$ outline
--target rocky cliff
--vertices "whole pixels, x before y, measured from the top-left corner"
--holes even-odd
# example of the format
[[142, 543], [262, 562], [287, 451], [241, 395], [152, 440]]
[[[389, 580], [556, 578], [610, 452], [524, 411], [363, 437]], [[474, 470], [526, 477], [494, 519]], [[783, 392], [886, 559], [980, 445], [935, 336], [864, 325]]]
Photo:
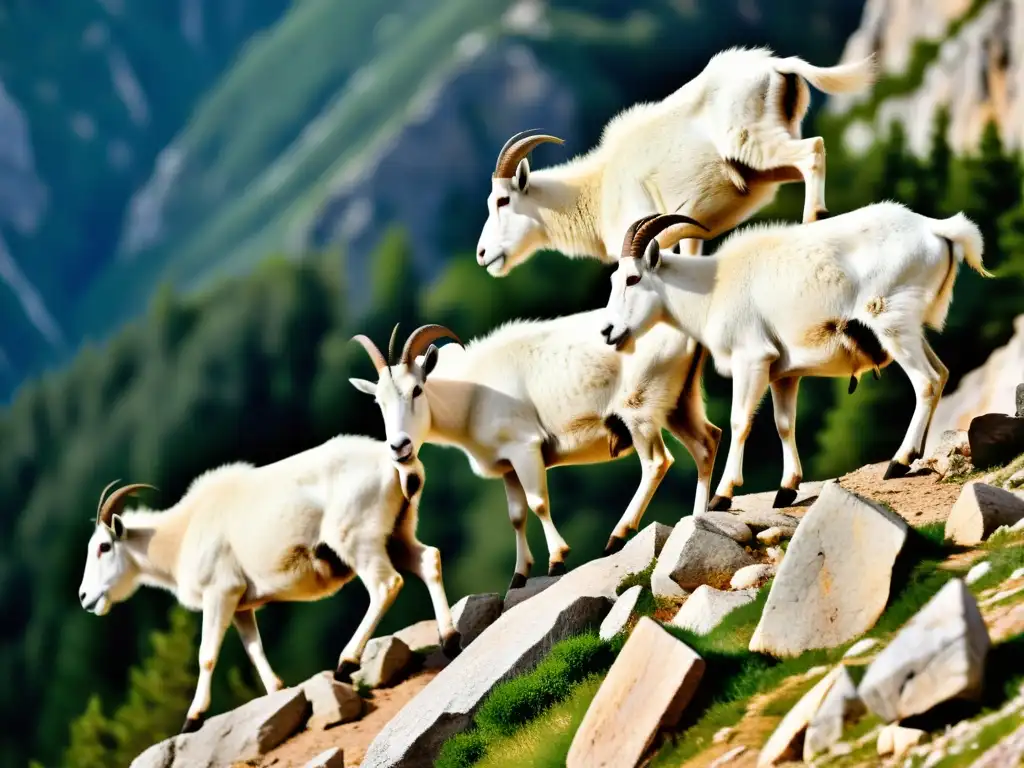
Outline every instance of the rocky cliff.
[[831, 100], [829, 108], [834, 114], [848, 114], [855, 118], [847, 130], [846, 140], [854, 147], [864, 146], [895, 121], [906, 127], [909, 148], [921, 155], [927, 152], [933, 116], [940, 107], [948, 107], [951, 119], [948, 139], [955, 152], [974, 149], [988, 120], [995, 121], [1007, 146], [1019, 149], [1024, 141], [1024, 2], [1020, 0], [867, 0], [860, 28], [848, 41], [843, 57], [846, 62], [876, 52], [884, 78], [875, 94], [864, 97], [842, 97]]

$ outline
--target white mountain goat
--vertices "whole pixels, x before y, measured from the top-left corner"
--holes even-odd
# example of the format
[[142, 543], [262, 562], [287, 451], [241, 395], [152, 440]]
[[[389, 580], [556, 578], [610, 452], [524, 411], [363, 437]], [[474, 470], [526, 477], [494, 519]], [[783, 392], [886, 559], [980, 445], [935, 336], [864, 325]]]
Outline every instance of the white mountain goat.
[[[504, 326], [463, 348], [456, 335], [441, 325], [426, 325], [408, 336], [398, 362], [391, 366], [370, 342], [361, 340], [377, 367], [378, 381], [350, 380], [358, 390], [375, 396], [383, 417], [387, 438], [396, 461], [413, 460], [424, 442], [458, 447], [464, 452], [477, 476], [504, 478], [509, 516], [516, 533], [517, 555], [512, 587], [523, 586], [534, 561], [525, 534], [527, 508], [541, 520], [549, 553], [549, 575], [562, 573], [569, 548], [551, 520], [546, 470], [552, 466], [607, 462], [636, 449], [641, 465], [641, 482], [607, 543], [606, 554], [620, 549], [630, 531], [636, 531], [647, 505], [673, 461], [660, 431], [667, 426], [694, 457], [699, 475], [694, 511], [705, 511], [720, 430], [705, 419], [702, 398], [680, 398], [684, 388], [700, 386], [690, 365], [679, 366], [679, 358], [686, 355], [687, 337], [666, 326], [648, 335], [629, 359], [604, 345], [592, 330], [601, 313], [588, 312], [546, 321], [517, 321]], [[667, 425], [667, 415], [681, 399], [700, 405], [683, 429]], [[438, 349], [432, 342], [446, 336], [460, 343]], [[388, 360], [393, 360], [394, 332]]]
[[371, 596], [367, 613], [341, 653], [335, 677], [346, 682], [359, 664], [365, 645], [404, 583], [396, 568], [411, 571], [426, 582], [436, 616], [443, 649], [450, 657], [458, 652], [460, 636], [454, 629], [442, 581], [440, 553], [416, 539], [417, 514], [424, 476], [423, 467], [415, 460], [396, 466], [383, 442], [356, 436], [339, 436], [313, 449], [259, 468], [243, 463], [225, 465], [198, 477], [178, 503], [161, 514], [143, 509], [121, 513], [128, 496], [149, 485], [132, 484], [100, 497], [95, 530], [90, 538], [79, 596], [84, 609], [103, 616], [116, 603], [128, 599], [141, 584], [170, 590], [183, 606], [203, 613], [197, 688], [181, 732], [198, 730], [209, 706], [212, 674], [228, 624], [233, 622], [268, 694], [282, 688], [262, 649], [254, 610], [270, 602], [313, 601], [332, 595], [356, 575], [362, 580]]
[[791, 504], [803, 475], [794, 438], [797, 392], [801, 376], [856, 376], [896, 360], [908, 375], [916, 393], [917, 404], [904, 440], [884, 473], [886, 479], [905, 476], [912, 461], [921, 454], [933, 413], [949, 374], [925, 339], [924, 324], [941, 331], [947, 316], [959, 263], [964, 260], [979, 274], [991, 276], [982, 265], [983, 242], [979, 229], [962, 214], [936, 221], [893, 202], [883, 202], [812, 224], [755, 226], [728, 238], [713, 257], [696, 259], [663, 254], [653, 236], [673, 214], [638, 221], [635, 238], [619, 260], [601, 330], [608, 345], [627, 350], [654, 329], [667, 324], [693, 336], [711, 352], [717, 371], [734, 379], [731, 418], [732, 440], [725, 469], [711, 508], [728, 509], [735, 488], [742, 485], [743, 451], [754, 411], [767, 386], [771, 387], [777, 429], [784, 446], [784, 472], [776, 506]]
[[[804, 222], [825, 217], [825, 149], [822, 137], [801, 139], [801, 123], [810, 103], [807, 81], [826, 93], [850, 93], [865, 90], [875, 81], [874, 59], [821, 69], [797, 57], [776, 58], [769, 49], [730, 49], [715, 55], [700, 74], [660, 102], [636, 104], [609, 121], [599, 144], [586, 154], [556, 167], [531, 171], [526, 155], [541, 142], [563, 143], [561, 139], [528, 131], [512, 136], [499, 153], [487, 202], [489, 215], [477, 244], [477, 261], [495, 276], [504, 276], [540, 249], [553, 248], [571, 257], [591, 257], [612, 264], [618, 257], [618, 241], [631, 222], [646, 214], [683, 212], [708, 227], [707, 240], [736, 226], [772, 200], [781, 182], [805, 181]], [[691, 224], [674, 227], [658, 235], [661, 246], [667, 248], [699, 231]], [[699, 254], [700, 240], [690, 240], [690, 253]]]

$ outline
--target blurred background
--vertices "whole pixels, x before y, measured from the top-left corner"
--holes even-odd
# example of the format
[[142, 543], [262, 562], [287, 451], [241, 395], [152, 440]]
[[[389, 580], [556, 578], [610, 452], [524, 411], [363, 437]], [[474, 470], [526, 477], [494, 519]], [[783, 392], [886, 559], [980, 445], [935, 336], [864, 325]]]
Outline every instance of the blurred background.
[[[1024, 310], [1024, 213], [1019, 149], [1024, 131], [1024, 1], [1012, 0], [80, 0], [0, 0], [0, 617], [0, 765], [122, 766], [150, 743], [177, 730], [194, 686], [199, 617], [178, 611], [169, 595], [146, 589], [101, 620], [82, 611], [75, 598], [98, 492], [112, 478], [156, 484], [158, 505], [173, 505], [196, 474], [228, 461], [272, 462], [346, 431], [383, 437], [378, 410], [346, 381], [372, 372], [368, 358], [348, 337], [362, 331], [384, 345], [393, 323], [443, 322], [468, 339], [512, 317], [551, 317], [606, 303], [609, 267], [543, 253], [502, 281], [490, 278], [473, 260], [496, 152], [515, 131], [536, 127], [566, 138], [566, 146], [538, 148], [534, 168], [589, 150], [614, 112], [637, 101], [661, 99], [695, 75], [713, 53], [731, 45], [765, 45], [823, 66], [878, 51], [883, 72], [875, 89], [863, 97], [826, 100], [815, 91], [803, 134], [824, 136], [828, 152], [827, 199], [833, 215], [889, 197], [931, 216], [965, 210], [983, 229], [992, 282], [962, 270], [946, 331], [932, 343], [952, 372], [947, 392], [1013, 335], [1013, 319]], [[474, 478], [460, 452], [429, 447], [420, 538], [441, 548], [448, 597], [505, 588], [515, 563], [502, 483]], [[846, 380], [804, 380], [797, 433], [808, 479], [820, 479], [890, 456], [906, 429], [914, 397], [905, 376], [895, 365], [848, 397]], [[269, 659], [288, 684], [332, 665], [368, 603], [362, 586], [354, 583], [335, 598], [312, 605], [270, 606], [259, 615]], [[570, 567], [597, 556], [640, 477], [635, 458], [608, 466], [556, 469], [550, 476], [553, 515], [573, 548]], [[745, 492], [774, 488], [781, 474], [781, 450], [766, 406], [748, 444]], [[677, 461], [644, 518], [672, 523], [692, 505], [694, 466], [681, 445], [670, 444]], [[228, 634], [216, 675], [215, 713], [259, 691], [234, 631]], [[432, 616], [424, 585], [410, 579], [379, 633]], [[729, 385], [707, 368], [710, 419], [727, 430]], [[793, 184], [759, 218], [799, 221], [804, 187]], [[535, 519], [530, 542], [543, 564], [545, 548]]]

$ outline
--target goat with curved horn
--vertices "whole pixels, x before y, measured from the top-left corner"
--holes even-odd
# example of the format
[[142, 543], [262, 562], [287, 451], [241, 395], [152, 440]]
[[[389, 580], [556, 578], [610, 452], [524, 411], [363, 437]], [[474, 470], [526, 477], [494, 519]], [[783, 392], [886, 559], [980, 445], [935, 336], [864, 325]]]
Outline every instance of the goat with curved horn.
[[[659, 234], [670, 227], [681, 224], [692, 225], [708, 233], [708, 228], [694, 219], [686, 215], [673, 213], [660, 215], [648, 216], [638, 220], [630, 229], [636, 228], [635, 233], [628, 243], [624, 243], [623, 254], [638, 258], [642, 258], [647, 245]], [[694, 239], [704, 240], [708, 239], [708, 235], [702, 234]]]
[[[128, 485], [118, 489], [105, 498], [101, 494], [101, 499], [96, 521], [110, 527], [113, 516], [119, 514], [130, 496], [142, 489], [160, 490], [154, 486], [142, 483]], [[113, 485], [120, 481], [115, 481], [104, 488], [104, 494]]]

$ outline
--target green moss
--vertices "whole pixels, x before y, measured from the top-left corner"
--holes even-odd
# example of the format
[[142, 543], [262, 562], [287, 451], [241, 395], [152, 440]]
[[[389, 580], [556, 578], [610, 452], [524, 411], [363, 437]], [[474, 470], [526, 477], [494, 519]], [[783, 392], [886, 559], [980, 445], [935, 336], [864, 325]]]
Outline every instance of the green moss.
[[623, 577], [616, 588], [616, 595], [620, 595], [632, 587], [639, 585], [649, 590], [650, 588], [653, 571], [657, 563], [657, 559], [655, 559], [643, 570], [638, 572], [630, 573]]

